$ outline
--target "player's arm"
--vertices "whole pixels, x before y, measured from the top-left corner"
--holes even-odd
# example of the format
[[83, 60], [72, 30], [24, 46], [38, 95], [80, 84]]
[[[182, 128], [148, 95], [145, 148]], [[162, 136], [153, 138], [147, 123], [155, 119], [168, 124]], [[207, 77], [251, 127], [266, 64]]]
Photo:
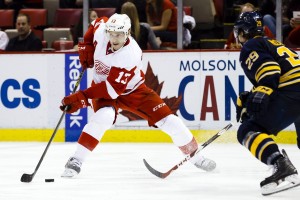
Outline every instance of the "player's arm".
[[136, 69], [136, 66], [130, 70], [123, 68], [112, 67], [106, 81], [101, 82], [93, 85], [87, 89], [82, 91], [79, 91], [64, 98], [62, 101], [63, 106], [61, 106], [61, 110], [65, 110], [64, 109], [67, 105], [68, 107], [67, 113], [71, 113], [75, 112], [79, 109], [89, 106], [88, 99], [100, 98], [109, 99], [115, 99], [125, 91], [128, 83], [133, 77]]
[[129, 81], [133, 78], [136, 68], [137, 67], [135, 67], [130, 70], [123, 68], [112, 67], [106, 81], [96, 84], [93, 86], [85, 90], [84, 92], [89, 99], [98, 98], [111, 99], [115, 99], [124, 92], [126, 88]]
[[95, 49], [93, 42], [94, 38], [94, 34], [97, 29], [102, 24], [107, 21], [107, 18], [105, 17], [100, 17], [102, 18], [97, 18], [89, 27], [87, 31], [84, 36], [84, 41], [78, 43], [78, 50], [80, 62], [84, 71], [85, 69], [89, 68], [92, 68], [94, 65], [94, 59], [93, 57]]
[[270, 96], [275, 93], [273, 92], [278, 88], [280, 75], [281, 73], [281, 69], [278, 63], [274, 61], [274, 60], [267, 52], [263, 51], [251, 51], [248, 56], [245, 60], [244, 64], [248, 71], [248, 78], [252, 80], [255, 84], [254, 83], [255, 88], [252, 91], [248, 98], [247, 103], [247, 112], [252, 116], [256, 117], [260, 117], [264, 115], [268, 107]]

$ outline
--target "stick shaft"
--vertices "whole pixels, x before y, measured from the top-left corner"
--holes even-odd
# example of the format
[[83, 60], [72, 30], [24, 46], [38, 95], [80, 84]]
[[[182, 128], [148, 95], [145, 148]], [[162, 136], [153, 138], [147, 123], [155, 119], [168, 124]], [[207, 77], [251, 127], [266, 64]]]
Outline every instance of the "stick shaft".
[[[53, 140], [62, 121], [66, 113], [66, 111], [67, 107], [66, 107], [61, 116], [58, 122], [50, 139], [48, 142], [46, 147], [36, 167], [33, 174], [32, 175], [32, 180], [38, 170], [47, 152], [49, 147]], [[84, 74], [85, 70], [82, 70], [78, 79], [72, 92], [73, 93], [75, 93], [79, 85]]]

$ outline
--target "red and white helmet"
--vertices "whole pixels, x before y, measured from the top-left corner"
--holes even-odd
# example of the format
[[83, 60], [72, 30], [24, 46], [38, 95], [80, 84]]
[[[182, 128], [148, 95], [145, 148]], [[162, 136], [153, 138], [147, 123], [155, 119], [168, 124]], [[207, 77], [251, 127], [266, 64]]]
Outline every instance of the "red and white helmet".
[[130, 33], [131, 23], [130, 18], [125, 14], [119, 14], [115, 13], [110, 17], [106, 23], [106, 31], [123, 32], [128, 37]]

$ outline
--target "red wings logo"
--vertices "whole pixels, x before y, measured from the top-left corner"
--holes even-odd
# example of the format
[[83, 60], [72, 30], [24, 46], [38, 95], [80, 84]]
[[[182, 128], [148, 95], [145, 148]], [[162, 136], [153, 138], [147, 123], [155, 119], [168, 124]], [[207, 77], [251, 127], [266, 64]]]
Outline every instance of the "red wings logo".
[[110, 67], [105, 65], [105, 64], [98, 60], [95, 61], [95, 65], [96, 73], [99, 75], [103, 75], [108, 76], [110, 69]]

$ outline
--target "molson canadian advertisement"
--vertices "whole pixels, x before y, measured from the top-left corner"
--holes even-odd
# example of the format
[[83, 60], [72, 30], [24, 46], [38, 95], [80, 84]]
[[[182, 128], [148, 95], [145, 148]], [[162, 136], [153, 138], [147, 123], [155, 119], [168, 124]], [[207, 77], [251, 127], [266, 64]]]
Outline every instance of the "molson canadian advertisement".
[[[239, 52], [215, 51], [193, 51], [189, 52], [175, 51], [169, 52], [145, 52], [143, 56], [144, 72], [146, 76], [146, 85], [156, 91], [177, 116], [178, 115], [197, 137], [210, 133], [215, 133], [231, 122], [235, 122], [235, 102], [239, 93], [246, 90], [250, 90], [252, 86], [245, 76], [240, 66], [239, 60]], [[1, 72], [0, 79], [0, 141], [48, 141], [52, 134], [62, 114], [59, 108], [62, 98], [72, 93], [81, 71], [78, 53], [59, 53], [53, 54], [41, 53], [39, 54], [0, 54], [0, 68]], [[116, 123], [104, 136], [102, 140], [112, 142], [167, 142], [171, 139], [159, 130], [153, 127], [149, 127], [146, 121], [129, 112], [120, 110]], [[76, 141], [89, 118], [93, 113], [92, 108], [82, 109], [75, 113], [66, 115], [57, 132], [54, 141]], [[79, 89], [86, 89], [92, 81], [92, 70], [88, 69], [80, 83]], [[294, 133], [295, 128], [292, 124], [287, 130]], [[236, 131], [238, 124], [231, 129]], [[231, 138], [235, 138], [235, 134], [232, 134]]]

